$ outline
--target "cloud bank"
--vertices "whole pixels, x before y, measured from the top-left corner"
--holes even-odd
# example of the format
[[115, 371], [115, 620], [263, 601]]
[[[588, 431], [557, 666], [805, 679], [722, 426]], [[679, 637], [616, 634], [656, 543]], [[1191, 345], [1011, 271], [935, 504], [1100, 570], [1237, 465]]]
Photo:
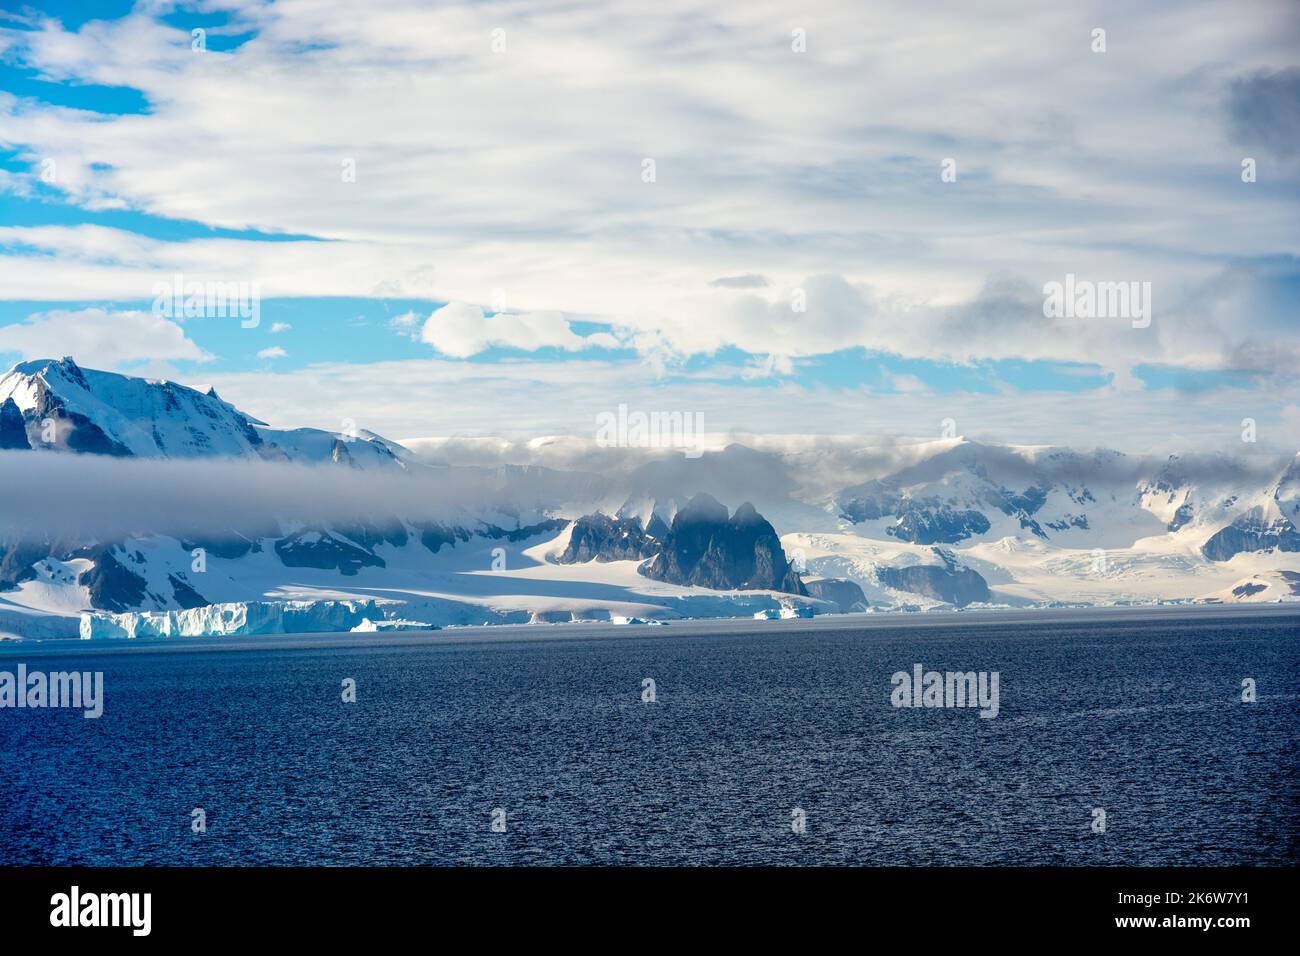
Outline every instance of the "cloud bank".
[[[95, 300], [140, 300], [160, 274], [262, 282], [265, 295], [406, 297], [454, 304], [424, 324], [423, 339], [446, 356], [471, 356], [493, 348], [576, 350], [602, 343], [572, 331], [576, 315], [627, 331], [626, 341], [661, 363], [732, 348], [790, 358], [861, 346], [921, 358], [1067, 357], [1101, 363], [1123, 381], [1137, 362], [1225, 368], [1270, 346], [1269, 320], [1232, 297], [1202, 309], [1196, 293], [1228, 268], [1300, 254], [1300, 170], [1296, 166], [1300, 17], [1289, 2], [1257, 2], [1247, 16], [1205, 5], [1003, 5], [996, 16], [968, 4], [753, 4], [542, 2], [527, 5], [244, 1], [228, 4], [233, 29], [254, 35], [232, 51], [193, 52], [189, 33], [156, 18], [165, 6], [140, 3], [131, 15], [66, 30], [54, 18], [0, 32], [4, 57], [53, 81], [139, 89], [149, 111], [118, 116], [48, 106], [0, 93], [0, 140], [30, 171], [6, 174], [3, 186], [93, 210], [116, 209], [256, 234], [168, 241], [102, 223], [0, 227], [0, 282], [17, 298], [65, 300], [72, 288]], [[1154, 284], [1158, 324], [1148, 336], [1055, 326], [1034, 315], [1042, 284], [1067, 274]], [[1240, 160], [1259, 151], [1259, 181], [1241, 182]], [[1108, 30], [1107, 52], [1091, 51], [1091, 30]], [[505, 318], [489, 307], [501, 289], [513, 306]], [[789, 308], [797, 289], [808, 295], [806, 313]], [[220, 144], [220, 148], [159, 149], [157, 144]], [[38, 178], [45, 159], [58, 171], [49, 183]]]

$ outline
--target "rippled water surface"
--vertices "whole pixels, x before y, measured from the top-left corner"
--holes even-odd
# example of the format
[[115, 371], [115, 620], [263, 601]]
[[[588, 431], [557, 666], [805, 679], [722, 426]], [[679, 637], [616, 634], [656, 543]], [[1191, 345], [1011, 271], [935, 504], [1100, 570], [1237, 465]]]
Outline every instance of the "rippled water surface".
[[[1300, 857], [1299, 616], [1218, 614], [977, 622], [967, 614], [941, 625], [793, 623], [634, 629], [560, 629], [479, 637], [451, 632], [417, 637], [273, 638], [106, 647], [35, 645], [0, 649], [0, 668], [104, 671], [105, 714], [89, 721], [78, 712], [0, 709], [0, 861], [48, 864], [685, 864], [1294, 864]], [[982, 720], [974, 709], [893, 709], [889, 676], [916, 663], [935, 669], [999, 671], [1000, 715]], [[1241, 681], [1256, 680], [1258, 703], [1241, 702]], [[191, 810], [206, 812], [207, 833], [191, 833]], [[344, 678], [357, 681], [357, 703], [340, 700]], [[1106, 833], [1092, 833], [1093, 808], [1106, 810]], [[806, 812], [807, 832], [792, 832], [792, 809]], [[643, 679], [653, 678], [658, 700], [642, 703]], [[506, 833], [490, 829], [497, 807], [506, 812]]]

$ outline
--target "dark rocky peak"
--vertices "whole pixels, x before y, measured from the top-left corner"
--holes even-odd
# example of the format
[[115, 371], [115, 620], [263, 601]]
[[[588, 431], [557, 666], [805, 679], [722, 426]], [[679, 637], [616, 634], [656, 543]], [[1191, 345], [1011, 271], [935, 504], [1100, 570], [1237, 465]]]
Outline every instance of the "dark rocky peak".
[[672, 523], [672, 530], [676, 531], [697, 524], [717, 525], [728, 522], [728, 509], [709, 494], [701, 492], [692, 497], [676, 514]]
[[805, 595], [807, 591], [787, 559], [774, 528], [747, 502], [729, 517], [726, 507], [709, 495], [702, 493], [692, 498], [677, 514], [659, 553], [640, 569], [649, 578], [671, 583], [723, 590], [772, 590]]
[[594, 560], [603, 562], [627, 560], [642, 560], [658, 553], [662, 540], [651, 536], [636, 517], [617, 518], [597, 513], [584, 516], [573, 522], [567, 547], [556, 559], [558, 563], [569, 564]]
[[12, 450], [16, 449], [27, 450], [31, 449], [22, 412], [11, 397], [6, 399], [0, 407], [0, 450]]

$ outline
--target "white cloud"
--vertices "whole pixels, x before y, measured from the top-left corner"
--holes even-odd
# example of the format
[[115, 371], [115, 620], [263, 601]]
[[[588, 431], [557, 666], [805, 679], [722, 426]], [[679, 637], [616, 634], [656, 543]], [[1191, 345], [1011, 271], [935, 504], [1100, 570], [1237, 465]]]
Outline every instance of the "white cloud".
[[920, 378], [906, 373], [899, 373], [886, 370], [883, 376], [885, 385], [893, 391], [917, 394], [931, 391]]
[[173, 322], [144, 311], [108, 311], [98, 308], [89, 308], [77, 311], [58, 310], [34, 314], [24, 322], [0, 327], [0, 352], [15, 352], [21, 354], [24, 360], [72, 355], [79, 362], [91, 367], [114, 370], [137, 365], [141, 362], [171, 360], [207, 361], [213, 358], [187, 337], [181, 327]]
[[386, 326], [400, 336], [416, 341], [420, 339], [422, 315], [414, 311], [407, 311], [388, 320]]
[[278, 346], [274, 346], [263, 349], [257, 352], [257, 357], [261, 359], [275, 359], [287, 357], [286, 350]]
[[[778, 379], [766, 387], [737, 389], [746, 367], [731, 366], [732, 379], [722, 379], [719, 366], [666, 381], [645, 365], [576, 357], [557, 362], [470, 363], [439, 359], [392, 361], [368, 364], [320, 363], [288, 372], [227, 373], [207, 376], [223, 397], [253, 415], [286, 428], [346, 420], [395, 439], [424, 436], [496, 436], [524, 442], [546, 434], [595, 438], [597, 416], [626, 403], [633, 409], [702, 413], [707, 431], [719, 435], [845, 435], [938, 437], [944, 419], [953, 418], [961, 436], [1013, 443], [1112, 447], [1129, 452], [1219, 450], [1232, 454], [1300, 448], [1300, 382], [1277, 383], [1266, 395], [1248, 388], [1224, 388], [1195, 392], [1160, 389], [1128, 392], [1105, 388], [1082, 391], [884, 393], [864, 387], [833, 388]], [[1259, 421], [1259, 444], [1243, 450], [1240, 421], [1246, 415]]]
[[506, 346], [531, 352], [548, 346], [576, 352], [613, 339], [605, 333], [597, 343], [573, 332], [568, 321], [560, 313], [551, 312], [486, 314], [480, 306], [459, 302], [452, 302], [433, 311], [421, 328], [420, 339], [446, 355], [459, 358], [472, 356], [495, 346]]
[[[920, 357], [1035, 357], [1094, 359], [1114, 368], [1161, 361], [1220, 366], [1269, 332], [1247, 302], [1197, 314], [1174, 311], [1170, 291], [1209, 281], [1227, 261], [1296, 253], [1297, 169], [1273, 165], [1255, 189], [1236, 176], [1240, 150], [1223, 115], [1224, 93], [1240, 75], [1296, 64], [1300, 25], [1280, 3], [1262, 3], [1246, 18], [1210, 7], [1002, 5], [998, 16], [961, 2], [876, 4], [811, 0], [798, 8], [808, 52], [791, 52], [789, 10], [768, 4], [545, 2], [523, 5], [325, 0], [266, 4], [248, 1], [238, 15], [261, 32], [234, 53], [190, 54], [188, 33], [151, 20], [151, 3], [124, 19], [1, 34], [13, 54], [53, 79], [138, 87], [152, 103], [149, 115], [106, 118], [77, 110], [37, 109], [0, 94], [0, 140], [28, 162], [56, 158], [59, 190], [89, 207], [117, 206], [234, 229], [251, 227], [332, 240], [260, 243], [222, 238], [167, 244], [103, 227], [5, 228], [0, 283], [15, 297], [65, 301], [70, 286], [95, 299], [142, 300], [160, 273], [262, 281], [264, 295], [386, 296], [485, 304], [503, 287], [520, 315], [585, 315], [627, 330], [656, 360], [732, 347], [790, 358], [860, 344]], [[1142, 340], [1012, 321], [1004, 333], [972, 316], [990, 276], [1008, 276], [1033, 289], [1065, 274], [1153, 281], [1166, 324]], [[430, 333], [456, 354], [493, 345], [576, 347], [555, 318], [479, 323], [461, 318]], [[790, 290], [823, 277], [836, 300], [795, 322], [783, 306]], [[1089, 52], [1090, 24], [1105, 20], [1111, 52]], [[221, 149], [160, 150], [159, 143], [220, 142]], [[956, 157], [958, 182], [940, 182], [939, 163]], [[641, 182], [641, 159], [656, 159], [657, 182]], [[505, 30], [506, 52], [492, 53], [491, 30]], [[343, 158], [356, 160], [356, 182], [339, 176]], [[0, 188], [25, 188], [8, 175]]]
[[268, 521], [313, 523], [340, 520], [371, 520], [396, 513], [415, 518], [451, 519], [460, 507], [485, 509], [492, 493], [478, 474], [438, 472], [381, 472], [231, 458], [167, 459], [0, 451], [0, 500], [7, 502], [0, 514], [0, 536], [21, 538], [33, 533], [45, 538], [115, 538], [143, 531], [177, 535], [227, 533], [232, 529], [265, 528]]
[[277, 334], [291, 330], [293, 327], [290, 323], [284, 322], [275, 322], [271, 324], [269, 331], [273, 334]]

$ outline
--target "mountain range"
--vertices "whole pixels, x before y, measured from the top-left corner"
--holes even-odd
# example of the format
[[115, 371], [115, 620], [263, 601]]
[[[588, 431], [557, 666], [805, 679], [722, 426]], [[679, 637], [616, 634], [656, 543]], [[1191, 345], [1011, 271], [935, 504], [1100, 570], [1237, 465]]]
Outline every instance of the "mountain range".
[[[730, 441], [690, 458], [670, 449], [618, 459], [572, 435], [540, 440], [527, 448], [566, 451], [562, 468], [524, 457], [490, 464], [457, 462], [444, 441], [394, 441], [364, 429], [279, 428], [240, 410], [210, 389], [84, 368], [66, 359], [21, 362], [0, 379], [0, 492], [11, 482], [0, 544], [0, 632], [26, 637], [171, 632], [294, 619], [298, 629], [351, 627], [376, 616], [431, 625], [691, 617], [762, 613], [783, 605], [804, 605], [820, 612], [1086, 604], [1300, 600], [1300, 456], [1275, 459], [1249, 452], [1150, 459], [1109, 450], [991, 444], [958, 438], [907, 442], [860, 439]], [[114, 470], [127, 461], [155, 470], [246, 462], [250, 483], [280, 468], [311, 476], [294, 495], [307, 502], [343, 475], [370, 505], [354, 514], [341, 507], [308, 520], [273, 502], [189, 530], [162, 499], [126, 506], [146, 492]], [[60, 527], [15, 509], [43, 489], [29, 486], [55, 466], [79, 476], [100, 510], [134, 516], [121, 528]], [[293, 602], [294, 615], [247, 612], [268, 603]], [[181, 518], [207, 510], [192, 503], [177, 505]]]

